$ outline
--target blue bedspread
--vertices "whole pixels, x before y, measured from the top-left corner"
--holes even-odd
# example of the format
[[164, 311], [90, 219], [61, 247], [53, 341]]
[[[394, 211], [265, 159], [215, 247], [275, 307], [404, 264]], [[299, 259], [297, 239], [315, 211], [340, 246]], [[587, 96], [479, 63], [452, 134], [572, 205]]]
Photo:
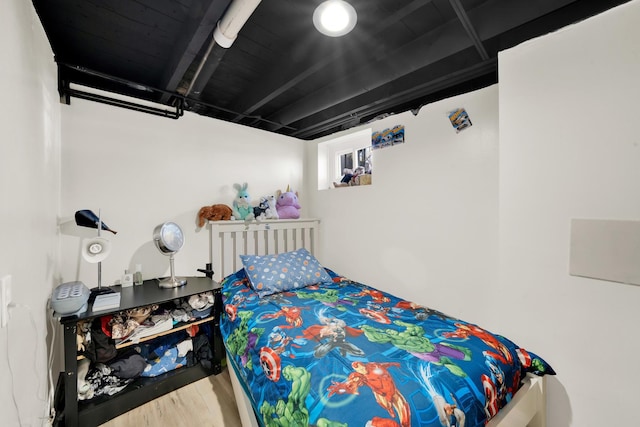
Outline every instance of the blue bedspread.
[[221, 320], [221, 329], [231, 364], [251, 394], [255, 410], [264, 426], [371, 427], [447, 426], [481, 426], [512, 398], [527, 371], [540, 375], [554, 373], [544, 360], [503, 337], [493, 334], [477, 326], [349, 280], [328, 270], [333, 281], [259, 298], [249, 286], [243, 269], [223, 280], [223, 293], [226, 313]]

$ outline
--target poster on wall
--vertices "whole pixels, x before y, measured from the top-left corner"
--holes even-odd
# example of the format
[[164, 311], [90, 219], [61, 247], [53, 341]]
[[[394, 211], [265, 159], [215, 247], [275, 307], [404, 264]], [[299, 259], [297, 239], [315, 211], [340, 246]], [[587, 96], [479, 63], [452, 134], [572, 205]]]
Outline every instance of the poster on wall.
[[372, 149], [378, 149], [395, 145], [401, 144], [405, 142], [405, 130], [404, 125], [397, 125], [393, 127], [385, 129], [381, 131], [374, 131], [372, 135]]
[[464, 108], [459, 108], [455, 110], [448, 113], [449, 119], [457, 134], [458, 133], [467, 128], [473, 125], [470, 119], [468, 114]]

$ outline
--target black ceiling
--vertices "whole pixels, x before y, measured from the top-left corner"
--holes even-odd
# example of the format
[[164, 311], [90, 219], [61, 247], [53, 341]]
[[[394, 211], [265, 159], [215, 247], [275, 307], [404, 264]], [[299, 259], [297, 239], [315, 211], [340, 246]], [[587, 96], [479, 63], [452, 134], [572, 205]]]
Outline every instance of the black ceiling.
[[[211, 43], [213, 29], [233, 0], [32, 0], [51, 44], [59, 70], [59, 90], [65, 103], [78, 96], [176, 118], [188, 111], [303, 139], [312, 139], [369, 121], [382, 115], [415, 109], [427, 103], [486, 86], [497, 82], [497, 55], [499, 51], [596, 14], [627, 1], [509, 0], [348, 0], [359, 14], [356, 28], [346, 36], [335, 38], [322, 35], [313, 28], [312, 17], [314, 9], [323, 0], [262, 0], [250, 17], [229, 50]], [[170, 114], [137, 102], [133, 104], [88, 93], [82, 86], [96, 88], [170, 106]]]

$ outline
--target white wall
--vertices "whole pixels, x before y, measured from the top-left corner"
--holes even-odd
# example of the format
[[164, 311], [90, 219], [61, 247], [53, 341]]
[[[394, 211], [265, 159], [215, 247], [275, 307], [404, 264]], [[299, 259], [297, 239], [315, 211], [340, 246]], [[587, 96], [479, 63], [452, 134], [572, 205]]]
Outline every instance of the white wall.
[[63, 221], [70, 221], [62, 226], [62, 272], [64, 280], [81, 280], [90, 287], [97, 286], [97, 265], [84, 262], [79, 251], [82, 238], [95, 236], [98, 230], [74, 226], [73, 215], [78, 209], [91, 209], [97, 214], [99, 209], [106, 224], [118, 232], [115, 236], [105, 232], [101, 235], [112, 242], [112, 253], [102, 264], [102, 284], [110, 285], [120, 278], [125, 269], [142, 264], [144, 279], [169, 275], [169, 260], [153, 246], [152, 235], [155, 226], [169, 220], [179, 223], [185, 234], [185, 246], [175, 257], [176, 274], [182, 276], [202, 275], [195, 270], [204, 267], [209, 258], [209, 229], [198, 229], [196, 222], [199, 207], [216, 203], [232, 204], [235, 193], [232, 184], [246, 182], [255, 205], [261, 195], [274, 194], [278, 189], [285, 190], [288, 185], [300, 193], [300, 201], [304, 209], [307, 196], [302, 190], [305, 145], [303, 141], [188, 113], [177, 121], [73, 98], [70, 105], [62, 105], [62, 191], [61, 214]]
[[498, 292], [504, 295], [495, 303], [514, 320], [506, 324], [507, 331], [546, 357], [560, 375], [550, 381], [549, 425], [555, 427], [569, 426], [592, 427], [638, 424], [636, 410], [640, 369], [635, 357], [640, 351], [637, 328], [640, 323], [640, 288], [611, 282], [568, 276], [570, 220], [574, 218], [640, 219], [640, 138], [637, 128], [640, 94], [640, 27], [640, 1], [636, 0], [579, 24], [503, 52], [499, 58], [500, 92], [500, 276]]
[[[405, 126], [405, 144], [374, 150], [373, 185], [318, 191], [312, 210], [322, 221], [321, 262], [340, 273], [456, 316], [480, 323], [486, 318], [484, 302], [488, 297], [486, 291], [495, 280], [497, 263], [498, 209], [498, 85], [424, 106], [416, 117], [409, 113], [392, 116], [365, 126], [380, 130], [400, 124]], [[463, 106], [469, 113], [473, 126], [457, 134], [448, 120], [447, 112]], [[310, 145], [310, 152], [315, 153], [315, 145]]]
[[8, 326], [0, 329], [0, 410], [3, 426], [40, 426], [47, 412], [47, 346], [49, 342], [47, 300], [59, 274], [59, 250], [56, 232], [60, 190], [60, 111], [56, 89], [57, 75], [51, 50], [31, 3], [23, 0], [2, 1], [0, 17], [0, 51], [2, 55], [0, 70], [0, 90], [4, 98], [0, 105], [0, 211], [0, 276], [12, 275], [12, 298], [17, 306], [11, 310]]

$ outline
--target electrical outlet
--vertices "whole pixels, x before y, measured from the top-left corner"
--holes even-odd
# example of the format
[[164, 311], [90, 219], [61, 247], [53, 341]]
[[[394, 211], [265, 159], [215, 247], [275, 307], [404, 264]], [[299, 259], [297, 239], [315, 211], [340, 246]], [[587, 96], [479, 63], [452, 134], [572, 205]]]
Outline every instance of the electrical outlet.
[[11, 302], [11, 275], [6, 275], [0, 279], [0, 327], [4, 327], [7, 325], [9, 317], [9, 305]]

